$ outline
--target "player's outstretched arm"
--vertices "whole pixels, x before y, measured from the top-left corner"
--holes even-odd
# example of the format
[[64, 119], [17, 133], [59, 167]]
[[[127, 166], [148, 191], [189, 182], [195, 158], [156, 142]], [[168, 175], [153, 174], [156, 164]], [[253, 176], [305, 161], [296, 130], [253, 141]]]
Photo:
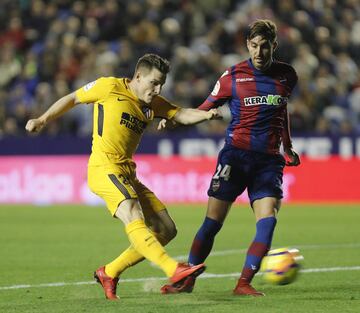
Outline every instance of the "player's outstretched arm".
[[172, 129], [180, 124], [185, 125], [191, 125], [202, 122], [207, 120], [218, 119], [222, 119], [221, 115], [217, 109], [213, 109], [208, 111], [206, 111], [195, 109], [187, 109], [181, 108], [176, 114], [172, 120], [161, 119], [158, 125], [157, 129], [160, 130], [167, 128], [168, 129]]
[[217, 109], [212, 109], [208, 111], [205, 111], [197, 109], [189, 109], [181, 108], [176, 114], [174, 117], [174, 121], [181, 124], [186, 125], [190, 125], [202, 122], [208, 120], [218, 119], [222, 119], [222, 117], [220, 113]]
[[75, 91], [61, 98], [51, 105], [46, 112], [39, 117], [34, 119], [30, 119], [26, 124], [25, 129], [29, 132], [39, 132], [45, 127], [48, 122], [57, 118], [61, 116], [72, 108], [79, 103], [76, 96]]

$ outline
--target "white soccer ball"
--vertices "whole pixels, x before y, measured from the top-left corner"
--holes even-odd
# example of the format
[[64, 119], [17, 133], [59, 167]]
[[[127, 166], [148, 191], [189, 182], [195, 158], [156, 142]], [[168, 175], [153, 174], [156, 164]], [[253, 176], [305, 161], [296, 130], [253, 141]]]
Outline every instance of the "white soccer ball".
[[279, 285], [285, 285], [293, 282], [296, 278], [301, 265], [300, 263], [303, 258], [300, 254], [298, 249], [278, 248], [269, 251], [267, 255], [263, 259], [261, 265], [260, 270], [263, 274], [263, 279], [268, 283]]

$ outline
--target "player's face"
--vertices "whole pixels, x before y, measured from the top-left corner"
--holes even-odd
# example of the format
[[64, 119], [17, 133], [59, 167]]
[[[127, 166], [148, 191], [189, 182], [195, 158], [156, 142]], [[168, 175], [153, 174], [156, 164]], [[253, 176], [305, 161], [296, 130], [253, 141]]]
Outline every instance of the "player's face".
[[160, 95], [162, 87], [166, 79], [166, 74], [161, 73], [158, 69], [154, 68], [149, 71], [148, 69], [144, 69], [139, 72], [137, 77], [138, 81], [138, 93], [137, 95], [139, 99], [147, 104], [150, 104], [155, 96]]
[[277, 43], [275, 42], [273, 43], [259, 35], [247, 41], [247, 46], [253, 64], [256, 69], [261, 70], [265, 70], [271, 65], [273, 53], [276, 47]]

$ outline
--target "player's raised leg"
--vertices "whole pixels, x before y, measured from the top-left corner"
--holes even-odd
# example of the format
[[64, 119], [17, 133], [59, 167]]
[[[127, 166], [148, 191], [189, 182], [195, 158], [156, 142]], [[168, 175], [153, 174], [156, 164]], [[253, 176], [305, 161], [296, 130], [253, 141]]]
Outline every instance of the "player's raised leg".
[[274, 230], [277, 222], [275, 215], [276, 212], [280, 206], [280, 200], [270, 197], [267, 197], [254, 201], [253, 207], [257, 223], [256, 224], [256, 232], [255, 237], [247, 252], [245, 263], [241, 275], [233, 292], [236, 295], [264, 296], [264, 294], [251, 286], [251, 282], [254, 276], [258, 271], [263, 258], [270, 249]]

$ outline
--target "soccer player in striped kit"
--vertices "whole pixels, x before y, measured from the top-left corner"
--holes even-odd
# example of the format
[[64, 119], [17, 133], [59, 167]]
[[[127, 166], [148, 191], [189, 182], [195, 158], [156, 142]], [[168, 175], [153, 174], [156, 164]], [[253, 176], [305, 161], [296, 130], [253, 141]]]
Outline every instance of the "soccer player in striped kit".
[[[274, 230], [277, 222], [276, 215], [281, 206], [283, 169], [285, 165], [296, 166], [300, 164], [299, 157], [292, 147], [287, 106], [288, 99], [297, 81], [296, 71], [289, 65], [273, 59], [273, 53], [277, 46], [276, 26], [271, 20], [257, 20], [248, 26], [247, 47], [250, 55], [249, 59], [228, 68], [218, 80], [212, 92], [199, 108], [203, 110], [209, 110], [228, 103], [232, 117], [226, 133], [225, 147], [219, 153], [215, 172], [212, 178], [208, 193], [209, 198], [206, 216], [193, 241], [188, 260], [189, 264], [200, 264], [206, 259], [212, 248], [215, 236], [220, 230], [233, 202], [247, 188], [250, 202], [256, 221], [256, 233], [253, 241], [249, 247], [241, 275], [233, 292], [236, 295], [260, 296], [265, 295], [251, 286], [251, 281], [258, 270], [262, 259], [270, 248]], [[162, 293], [192, 292], [195, 282], [195, 277], [188, 277], [180, 282], [162, 287]], [[286, 159], [278, 152], [282, 142]]]

